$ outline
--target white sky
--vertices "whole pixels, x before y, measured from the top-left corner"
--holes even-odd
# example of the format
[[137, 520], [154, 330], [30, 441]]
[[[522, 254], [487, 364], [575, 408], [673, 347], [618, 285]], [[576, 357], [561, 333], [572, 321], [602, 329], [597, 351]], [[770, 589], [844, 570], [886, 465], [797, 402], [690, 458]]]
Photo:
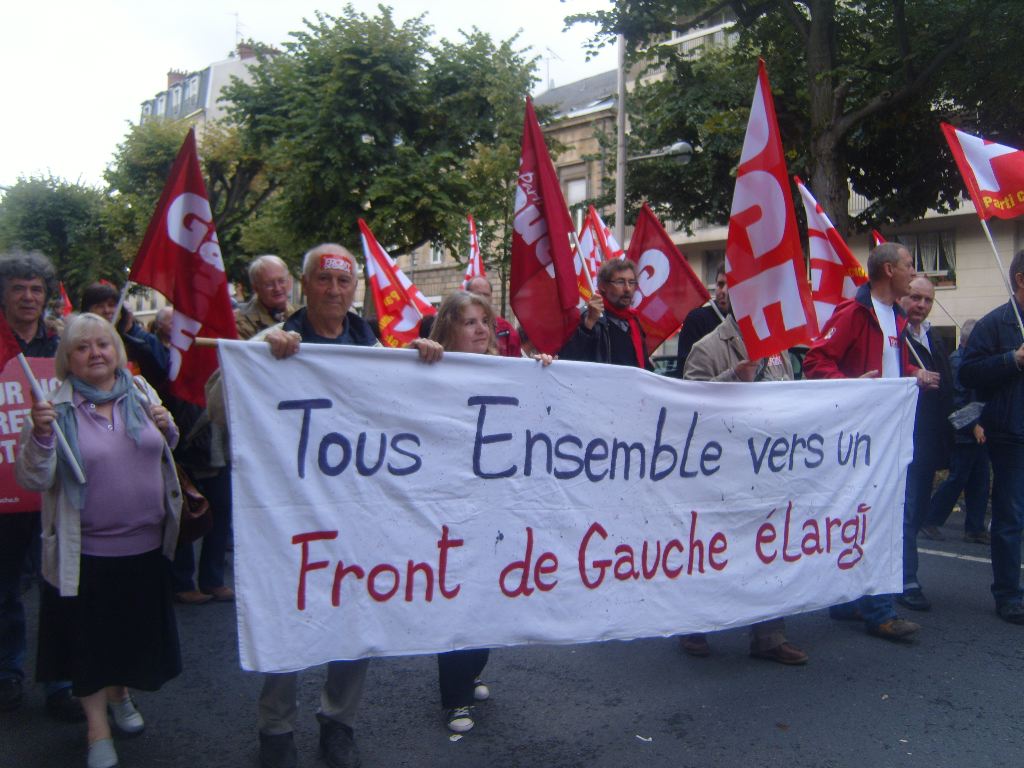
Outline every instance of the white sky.
[[[318, 9], [338, 16], [345, 4], [302, 0], [170, 0], [8, 0], [0, 5], [0, 69], [4, 74], [4, 107], [0, 128], [0, 186], [12, 185], [19, 176], [51, 174], [73, 181], [102, 186], [102, 174], [130, 123], [138, 121], [141, 102], [166, 88], [167, 69], [198, 70], [225, 58], [234, 47], [237, 17], [242, 37], [279, 45]], [[557, 86], [614, 68], [614, 48], [605, 49], [599, 58], [586, 64], [583, 44], [593, 29], [587, 24], [562, 33], [564, 16], [603, 7], [609, 0], [390, 0], [398, 22], [425, 12], [438, 36], [457, 41], [459, 29], [476, 26], [501, 41], [521, 29], [520, 43], [545, 59], [538, 62], [538, 74], [543, 82], [549, 67], [550, 77]], [[352, 0], [356, 9], [374, 16], [378, 0]]]

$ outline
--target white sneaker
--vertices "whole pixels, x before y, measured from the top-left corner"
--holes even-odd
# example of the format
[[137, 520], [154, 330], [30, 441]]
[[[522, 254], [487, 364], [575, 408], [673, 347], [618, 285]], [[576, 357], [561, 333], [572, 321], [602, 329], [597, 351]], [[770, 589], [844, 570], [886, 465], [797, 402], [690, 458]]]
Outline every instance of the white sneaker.
[[112, 739], [111, 738], [97, 740], [89, 744], [87, 760], [87, 768], [117, 768], [118, 764], [118, 760]]
[[108, 702], [108, 707], [117, 729], [125, 736], [132, 736], [140, 734], [144, 730], [145, 724], [144, 719], [136, 707], [133, 699], [130, 695], [120, 702]]
[[471, 708], [467, 707], [457, 707], [447, 710], [446, 716], [448, 729], [456, 733], [464, 733], [470, 731], [475, 725], [472, 715]]
[[477, 701], [484, 701], [489, 699], [490, 695], [490, 690], [488, 685], [480, 679], [478, 677], [474, 682], [474, 699]]

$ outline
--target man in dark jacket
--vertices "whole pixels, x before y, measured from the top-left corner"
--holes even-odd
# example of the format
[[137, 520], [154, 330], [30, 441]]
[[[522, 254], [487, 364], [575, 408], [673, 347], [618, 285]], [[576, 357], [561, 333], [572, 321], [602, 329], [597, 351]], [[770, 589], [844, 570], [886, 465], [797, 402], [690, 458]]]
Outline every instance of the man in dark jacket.
[[678, 336], [677, 357], [677, 365], [674, 376], [682, 379], [687, 357], [695, 344], [714, 330], [723, 322], [723, 318], [731, 315], [731, 302], [729, 296], [724, 262], [718, 268], [716, 275], [715, 293], [712, 302], [692, 310], [686, 316]]
[[1020, 321], [1024, 308], [1024, 251], [1019, 251], [1013, 259], [1008, 273], [1014, 294], [1009, 302], [993, 310], [980, 320], [970, 337], [960, 369], [960, 381], [965, 387], [974, 388], [985, 405], [981, 419], [985, 433], [993, 472], [991, 550], [993, 577], [992, 589], [998, 615], [1007, 622], [1024, 625], [1024, 610], [1020, 578], [1021, 558], [1021, 531], [1024, 518], [1024, 342]]
[[647, 356], [645, 334], [632, 304], [637, 285], [636, 265], [627, 259], [612, 259], [603, 263], [598, 272], [598, 292], [594, 294], [581, 318], [577, 329], [560, 351], [558, 356], [564, 359], [639, 367], [654, 370]]
[[[859, 288], [855, 298], [839, 304], [804, 360], [804, 374], [811, 379], [915, 376], [921, 389], [938, 388], [938, 375], [910, 364], [906, 345], [901, 341], [907, 318], [898, 301], [910, 292], [910, 284], [915, 275], [913, 260], [908, 250], [898, 243], [885, 243], [874, 249], [868, 259], [869, 282]], [[920, 628], [917, 624], [897, 617], [891, 595], [865, 595], [854, 602], [832, 607], [829, 614], [836, 619], [863, 618], [868, 634], [894, 641], [909, 641]]]
[[934, 286], [927, 277], [918, 276], [911, 283], [910, 292], [899, 301], [908, 317], [905, 340], [914, 352], [914, 360], [924, 364], [924, 368], [939, 374], [939, 389], [921, 391], [918, 398], [914, 432], [914, 455], [907, 474], [904, 513], [903, 554], [904, 591], [896, 600], [909, 609], [922, 611], [930, 609], [930, 603], [925, 596], [917, 577], [918, 563], [917, 536], [928, 515], [935, 471], [947, 465], [953, 431], [947, 419], [952, 409], [952, 392], [951, 375], [944, 345], [927, 320], [934, 303]]

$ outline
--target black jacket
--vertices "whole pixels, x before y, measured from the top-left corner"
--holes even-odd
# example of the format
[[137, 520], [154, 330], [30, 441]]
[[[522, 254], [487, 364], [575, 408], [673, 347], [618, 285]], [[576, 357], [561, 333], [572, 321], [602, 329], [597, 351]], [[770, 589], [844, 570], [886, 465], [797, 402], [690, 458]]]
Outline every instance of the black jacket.
[[978, 322], [970, 336], [960, 367], [959, 377], [962, 385], [976, 390], [980, 400], [986, 404], [980, 420], [988, 441], [1020, 444], [1024, 443], [1024, 372], [1015, 362], [1014, 353], [1024, 341], [1013, 309], [1008, 301], [987, 314]]
[[[605, 312], [589, 331], [585, 326], [585, 312], [574, 333], [560, 351], [558, 356], [562, 359], [609, 364], [634, 365], [636, 363], [613, 359], [612, 342], [611, 334], [616, 333], [630, 338], [630, 330], [624, 327], [624, 321], [611, 317]], [[653, 371], [653, 367], [645, 352], [644, 368]], [[646, 337], [641, 324], [640, 331], [642, 343], [646, 351]]]

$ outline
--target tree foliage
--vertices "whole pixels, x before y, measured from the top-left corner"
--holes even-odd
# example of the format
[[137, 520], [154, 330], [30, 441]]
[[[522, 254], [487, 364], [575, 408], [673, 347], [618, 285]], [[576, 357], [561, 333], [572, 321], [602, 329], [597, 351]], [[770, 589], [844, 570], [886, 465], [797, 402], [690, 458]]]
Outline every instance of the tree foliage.
[[[645, 196], [663, 205], [663, 212], [677, 220], [726, 221], [759, 57], [766, 59], [790, 170], [805, 177], [841, 232], [920, 217], [928, 208], [955, 208], [961, 187], [937, 125], [941, 119], [963, 122], [988, 136], [1020, 134], [1020, 45], [1024, 8], [1009, 0], [861, 0], [852, 3], [833, 0], [617, 0], [610, 10], [570, 18], [600, 25], [593, 46], [605, 45], [613, 33], [625, 33], [635, 60], [645, 59], [665, 68], [665, 77], [639, 86], [629, 105], [635, 141], [642, 150], [685, 139], [696, 146], [693, 161], [682, 169], [663, 162], [640, 163], [630, 168], [631, 202]], [[695, 57], [666, 44], [647, 47], [657, 34], [686, 32], [719, 16], [729, 10], [735, 18], [733, 45]], [[847, 214], [850, 188], [872, 201], [866, 210], [852, 220]]]

